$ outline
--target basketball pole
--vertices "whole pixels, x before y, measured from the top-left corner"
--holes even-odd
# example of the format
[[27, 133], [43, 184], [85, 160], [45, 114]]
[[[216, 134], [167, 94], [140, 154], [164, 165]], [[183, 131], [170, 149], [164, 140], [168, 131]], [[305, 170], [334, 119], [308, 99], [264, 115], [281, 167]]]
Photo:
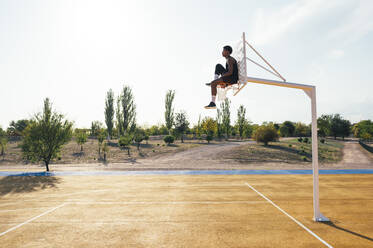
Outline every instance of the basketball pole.
[[[244, 71], [245, 69], [244, 75], [247, 83], [248, 82], [276, 86], [291, 88], [300, 89], [304, 91], [309, 97], [311, 101], [311, 109], [312, 125], [311, 129], [312, 143], [312, 160], [313, 182], [313, 205], [314, 213], [313, 220], [318, 222], [322, 222], [329, 221], [320, 211], [319, 193], [319, 170], [318, 147], [317, 113], [316, 94], [316, 87], [312, 85], [299, 84], [287, 82], [285, 80], [261, 55], [256, 52], [280, 77], [284, 80], [283, 82], [275, 80], [271, 80], [259, 78], [249, 77], [247, 76], [246, 53], [246, 44], [256, 51], [246, 40], [245, 34], [244, 32], [242, 37], [243, 41], [244, 64], [245, 62]], [[234, 95], [235, 95], [247, 84], [243, 84]]]

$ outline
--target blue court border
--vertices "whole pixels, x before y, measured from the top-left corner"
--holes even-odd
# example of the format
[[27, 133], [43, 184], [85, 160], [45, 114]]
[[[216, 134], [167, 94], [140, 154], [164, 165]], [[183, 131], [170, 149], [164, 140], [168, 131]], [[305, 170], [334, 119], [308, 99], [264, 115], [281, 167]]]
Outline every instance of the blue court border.
[[[34, 172], [0, 171], [0, 176], [104, 176], [127, 175], [289, 175], [287, 174], [296, 175], [312, 175], [312, 170], [151, 170], [143, 171], [139, 170], [137, 171], [66, 171], [44, 172]], [[325, 175], [348, 174], [373, 174], [373, 169], [325, 169], [323, 170], [319, 170], [319, 174]]]

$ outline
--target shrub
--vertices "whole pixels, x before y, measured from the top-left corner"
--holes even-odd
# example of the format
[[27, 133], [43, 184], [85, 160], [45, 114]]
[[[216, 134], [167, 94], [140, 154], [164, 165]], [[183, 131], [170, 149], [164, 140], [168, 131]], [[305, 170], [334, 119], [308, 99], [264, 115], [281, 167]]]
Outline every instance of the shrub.
[[146, 142], [146, 144], [148, 144], [149, 136], [150, 135], [145, 134], [144, 139]]
[[287, 145], [291, 148], [292, 146], [292, 144]]
[[79, 132], [76, 134], [76, 138], [75, 136], [77, 144], [80, 145], [81, 149], [80, 151], [82, 152], [83, 150], [83, 143], [84, 145], [87, 141], [87, 134], [84, 132]]
[[211, 134], [207, 134], [206, 137], [207, 142], [210, 143], [210, 142], [213, 138], [213, 135]]
[[105, 142], [102, 149], [104, 153], [104, 160], [105, 162], [107, 158], [107, 154], [109, 150], [109, 146], [108, 146], [107, 142]]
[[124, 135], [126, 136], [121, 136], [118, 141], [118, 144], [120, 147], [128, 150], [128, 155], [130, 155], [130, 145], [132, 141], [132, 136], [128, 135]]
[[320, 142], [324, 144], [325, 143], [325, 139], [321, 139]]
[[303, 142], [303, 138], [301, 137], [299, 137], [298, 140], [298, 142]]
[[137, 145], [137, 149], [139, 150], [141, 142], [144, 140], [144, 135], [142, 133], [138, 132], [137, 134], [136, 132], [134, 139]]
[[259, 144], [259, 142], [263, 142], [265, 146], [267, 146], [269, 142], [278, 140], [278, 135], [277, 130], [272, 126], [274, 125], [268, 125], [264, 126], [264, 125], [257, 128], [254, 134], [254, 138]]
[[306, 156], [302, 156], [302, 160], [305, 161], [307, 161], [307, 157]]
[[303, 140], [304, 143], [308, 143], [309, 140], [308, 137], [305, 137]]
[[165, 136], [163, 140], [164, 140], [165, 144], [166, 142], [167, 144], [168, 145], [174, 142], [175, 138], [175, 137], [171, 135], [166, 135], [168, 136]]

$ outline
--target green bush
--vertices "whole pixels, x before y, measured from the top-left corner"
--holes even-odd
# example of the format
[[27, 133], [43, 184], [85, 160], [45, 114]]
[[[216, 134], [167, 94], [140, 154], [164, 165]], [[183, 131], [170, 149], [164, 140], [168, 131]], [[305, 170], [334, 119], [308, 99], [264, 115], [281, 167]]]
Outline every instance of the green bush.
[[309, 142], [309, 138], [305, 137], [303, 140], [304, 143], [308, 143]]
[[174, 142], [175, 138], [175, 137], [171, 135], [166, 135], [168, 136], [165, 136], [163, 140], [164, 140], [165, 144], [166, 142], [168, 146], [169, 145]]
[[303, 142], [303, 138], [301, 137], [299, 137], [298, 140], [298, 142]]
[[258, 127], [255, 131], [254, 135], [254, 139], [259, 143], [260, 142], [264, 143], [265, 146], [267, 146], [269, 142], [273, 141], [277, 141], [279, 137], [278, 134], [277, 130], [272, 126], [274, 125], [265, 125]]
[[325, 143], [325, 139], [321, 139], [320, 142], [324, 144]]
[[77, 132], [75, 136], [77, 144], [80, 145], [81, 149], [81, 153], [83, 150], [83, 143], [84, 145], [87, 141], [87, 134], [84, 132]]
[[143, 133], [139, 132], [137, 132], [134, 137], [134, 139], [137, 145], [137, 149], [139, 150], [141, 142], [145, 139], [143, 138], [145, 138]]
[[292, 144], [287, 145], [291, 148], [292, 146]]
[[124, 135], [126, 136], [121, 136], [118, 141], [118, 144], [120, 147], [128, 150], [128, 155], [130, 155], [130, 145], [133, 139], [132, 136], [128, 135]]
[[147, 134], [145, 134], [144, 139], [148, 145], [149, 135]]
[[213, 135], [212, 134], [208, 134], [207, 136], [206, 134], [206, 139], [208, 142], [209, 144], [210, 142], [211, 141], [213, 140]]

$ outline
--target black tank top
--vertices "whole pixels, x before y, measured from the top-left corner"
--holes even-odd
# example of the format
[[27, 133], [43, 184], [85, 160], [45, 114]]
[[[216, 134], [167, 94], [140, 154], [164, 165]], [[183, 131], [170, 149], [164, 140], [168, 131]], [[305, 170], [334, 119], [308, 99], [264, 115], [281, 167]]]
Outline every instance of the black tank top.
[[[233, 82], [235, 83], [239, 80], [238, 69], [237, 60], [236, 62], [235, 58], [231, 57], [232, 58], [234, 62], [233, 63], [233, 71], [231, 76], [228, 77], [231, 77]], [[229, 68], [228, 63], [226, 63], [226, 69], [228, 72]]]

